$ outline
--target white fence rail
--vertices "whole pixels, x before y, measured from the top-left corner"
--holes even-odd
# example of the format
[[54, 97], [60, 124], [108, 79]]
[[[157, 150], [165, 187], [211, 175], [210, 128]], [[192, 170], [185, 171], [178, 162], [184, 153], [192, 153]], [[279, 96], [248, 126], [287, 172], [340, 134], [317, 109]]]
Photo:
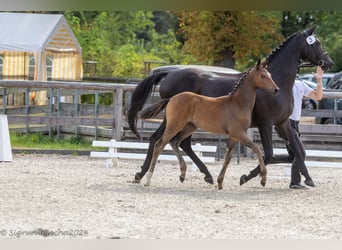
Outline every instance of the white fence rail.
[[[106, 141], [98, 141], [94, 140], [92, 145], [96, 147], [103, 147], [108, 148], [108, 151], [103, 152], [97, 151], [93, 151], [90, 153], [90, 157], [106, 158], [106, 166], [108, 167], [117, 165], [119, 159], [126, 159], [143, 160], [147, 157], [145, 153], [123, 152], [119, 152], [120, 150], [125, 149], [133, 149], [148, 150], [149, 143], [130, 142], [118, 141], [114, 140]], [[203, 153], [216, 153], [218, 147], [215, 146], [208, 146], [198, 143], [192, 146], [192, 148], [202, 161], [206, 163], [215, 163], [215, 157], [203, 156]], [[171, 155], [165, 154], [161, 154], [158, 158], [158, 160], [169, 161], [177, 161], [177, 157], [173, 154]], [[163, 152], [172, 150], [170, 145], [166, 145]], [[187, 162], [192, 162], [188, 156], [184, 156], [183, 159]]]
[[[330, 151], [320, 150], [305, 150], [306, 152], [306, 156], [308, 157], [317, 158], [317, 160], [307, 160], [306, 159], [305, 164], [310, 167], [323, 167], [338, 168], [342, 168], [342, 151], [334, 151], [328, 150]], [[274, 150], [274, 154], [288, 154], [286, 149], [282, 148], [276, 148], [272, 150]], [[321, 159], [327, 159], [330, 161], [323, 160]], [[334, 160], [332, 161], [329, 160]]]

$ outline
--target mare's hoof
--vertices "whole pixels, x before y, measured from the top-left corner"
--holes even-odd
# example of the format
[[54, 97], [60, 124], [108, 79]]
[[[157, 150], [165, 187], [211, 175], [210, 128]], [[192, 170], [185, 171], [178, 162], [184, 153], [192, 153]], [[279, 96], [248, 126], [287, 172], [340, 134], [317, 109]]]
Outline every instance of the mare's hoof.
[[266, 181], [260, 181], [260, 183], [264, 188], [266, 184]]
[[305, 189], [307, 188], [299, 183], [291, 183], [289, 187], [291, 189]]
[[214, 181], [212, 177], [210, 176], [211, 177], [206, 177], [205, 175], [204, 179], [206, 182], [213, 185], [214, 183]]
[[240, 178], [240, 186], [246, 183], [247, 181], [247, 176], [246, 175], [242, 175]]
[[134, 179], [133, 183], [140, 183], [141, 177], [140, 173], [139, 172], [135, 174], [135, 181]]
[[185, 179], [185, 177], [181, 176], [179, 176], [180, 183], [181, 181], [183, 183]]
[[304, 181], [305, 185], [312, 187], [315, 187], [315, 185], [312, 179], [308, 179], [310, 180], [306, 180]]

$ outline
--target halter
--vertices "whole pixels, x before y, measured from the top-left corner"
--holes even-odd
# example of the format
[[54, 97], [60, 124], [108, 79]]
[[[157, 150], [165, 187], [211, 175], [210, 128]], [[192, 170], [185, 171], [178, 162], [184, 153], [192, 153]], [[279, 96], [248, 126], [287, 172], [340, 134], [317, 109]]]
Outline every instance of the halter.
[[[318, 58], [325, 57], [323, 56], [327, 55], [327, 52], [323, 52], [322, 54], [318, 52], [316, 47], [312, 45], [315, 44], [317, 42], [316, 37], [315, 39], [314, 35], [309, 35], [304, 29], [303, 34], [305, 37], [306, 42], [309, 46], [309, 48], [313, 48], [313, 49], [315, 53]], [[298, 66], [298, 68], [310, 67], [319, 66], [324, 66], [324, 62], [321, 58], [316, 65], [312, 63], [303, 63]]]

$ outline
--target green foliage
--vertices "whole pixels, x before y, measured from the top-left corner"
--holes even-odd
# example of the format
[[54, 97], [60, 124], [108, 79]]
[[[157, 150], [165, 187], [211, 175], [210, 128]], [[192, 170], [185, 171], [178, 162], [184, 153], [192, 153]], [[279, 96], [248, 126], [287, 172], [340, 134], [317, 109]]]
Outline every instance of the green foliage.
[[[144, 61], [162, 61], [168, 63], [185, 63], [189, 61], [189, 56], [186, 56], [181, 50], [181, 45], [178, 41], [173, 30], [177, 19], [173, 14], [169, 13], [156, 12], [156, 18], [151, 11], [120, 11], [118, 12], [92, 12], [91, 16], [84, 13], [66, 12], [64, 13], [78, 40], [82, 48], [84, 61], [97, 61], [97, 75], [103, 76], [126, 77], [133, 77], [135, 78], [144, 77]], [[153, 19], [160, 21], [157, 31]], [[169, 24], [164, 23], [169, 20]]]
[[[115, 59], [114, 63], [111, 68], [111, 74], [117, 76], [138, 77], [142, 77], [143, 75], [142, 69], [142, 65], [144, 53], [138, 52], [136, 47], [135, 46], [131, 44], [121, 46], [116, 52], [115, 55]], [[140, 68], [141, 69], [138, 73], [136, 70]]]
[[254, 61], [261, 56], [265, 55], [269, 52], [270, 48], [275, 42], [279, 42], [281, 37], [277, 31], [279, 24], [278, 20], [270, 16], [264, 15], [260, 12], [248, 11], [188, 11], [180, 13], [180, 30], [184, 36], [185, 41], [183, 49], [193, 55], [205, 64], [221, 65], [231, 67], [235, 66], [235, 62], [238, 61], [242, 64], [246, 64], [250, 58]]
[[[113, 93], [102, 93], [98, 95], [99, 101], [99, 105], [112, 105], [113, 101]], [[86, 95], [81, 95], [81, 103], [86, 104], [95, 104], [95, 94], [84, 94]]]
[[324, 39], [323, 43], [326, 45], [328, 45], [324, 47], [328, 47], [328, 51], [330, 56], [333, 60], [334, 61], [334, 65], [332, 69], [331, 68], [331, 72], [337, 72], [342, 71], [342, 34], [340, 33], [334, 32], [330, 34], [329, 38]]
[[11, 146], [15, 148], [23, 148], [46, 149], [91, 149], [91, 142], [84, 141], [80, 136], [73, 136], [69, 139], [62, 138], [58, 138], [55, 136], [50, 137], [41, 133], [23, 134], [17, 134], [11, 132], [10, 134]]
[[132, 77], [137, 78], [144, 77], [144, 61], [161, 61], [167, 64], [189, 64], [226, 65], [230, 63], [239, 70], [243, 70], [253, 65], [257, 58], [266, 56], [274, 48], [286, 37], [298, 31], [309, 27], [314, 24], [319, 24], [315, 32], [321, 40], [324, 47], [335, 62], [334, 72], [342, 70], [341, 56], [342, 12], [338, 11], [189, 11], [183, 12], [153, 11], [65, 11], [64, 15], [72, 28], [82, 48], [84, 61], [97, 61], [97, 75], [102, 76], [125, 77]]

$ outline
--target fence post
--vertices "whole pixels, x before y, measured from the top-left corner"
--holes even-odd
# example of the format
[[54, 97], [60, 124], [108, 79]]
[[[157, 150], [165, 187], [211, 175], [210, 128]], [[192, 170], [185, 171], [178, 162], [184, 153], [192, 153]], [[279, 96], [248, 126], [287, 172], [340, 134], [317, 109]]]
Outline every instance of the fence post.
[[[54, 91], [51, 87], [49, 90], [49, 100], [48, 113], [49, 117], [52, 117], [53, 113], [54, 97]], [[49, 137], [52, 137], [52, 129], [51, 120], [48, 125], [49, 129]]]
[[10, 140], [9, 133], [8, 123], [7, 116], [5, 115], [0, 115], [0, 140], [1, 144], [0, 151], [0, 161], [12, 161], [12, 156]]
[[113, 139], [115, 139], [118, 141], [122, 140], [121, 139], [121, 135], [122, 119], [122, 108], [123, 92], [123, 88], [117, 88], [115, 92], [114, 109], [114, 117], [113, 135]]
[[4, 88], [3, 91], [3, 114], [6, 114], [7, 98], [8, 100], [7, 95], [7, 88]]
[[[80, 97], [79, 93], [79, 90], [77, 89], [75, 90], [74, 101], [74, 109], [75, 117], [78, 117], [79, 115], [79, 98], [80, 100], [79, 95]], [[77, 138], [78, 134], [78, 125], [76, 125], [75, 128], [75, 135]]]
[[[30, 111], [30, 106], [29, 108], [30, 104], [30, 92], [29, 88], [26, 88], [25, 95], [25, 113], [28, 118]], [[29, 126], [27, 122], [26, 127], [26, 134], [30, 133], [29, 132]]]
[[[61, 97], [60, 90], [58, 87], [57, 91], [57, 95], [56, 106], [57, 120], [60, 116], [61, 106]], [[57, 137], [59, 140], [60, 136], [60, 126], [58, 122], [57, 122], [56, 126], [57, 132]]]
[[[98, 118], [99, 102], [99, 91], [97, 90], [95, 90], [95, 103], [94, 108], [95, 108], [94, 112], [95, 118]], [[94, 135], [96, 141], [98, 138], [98, 127], [99, 126], [95, 125], [95, 128]]]

